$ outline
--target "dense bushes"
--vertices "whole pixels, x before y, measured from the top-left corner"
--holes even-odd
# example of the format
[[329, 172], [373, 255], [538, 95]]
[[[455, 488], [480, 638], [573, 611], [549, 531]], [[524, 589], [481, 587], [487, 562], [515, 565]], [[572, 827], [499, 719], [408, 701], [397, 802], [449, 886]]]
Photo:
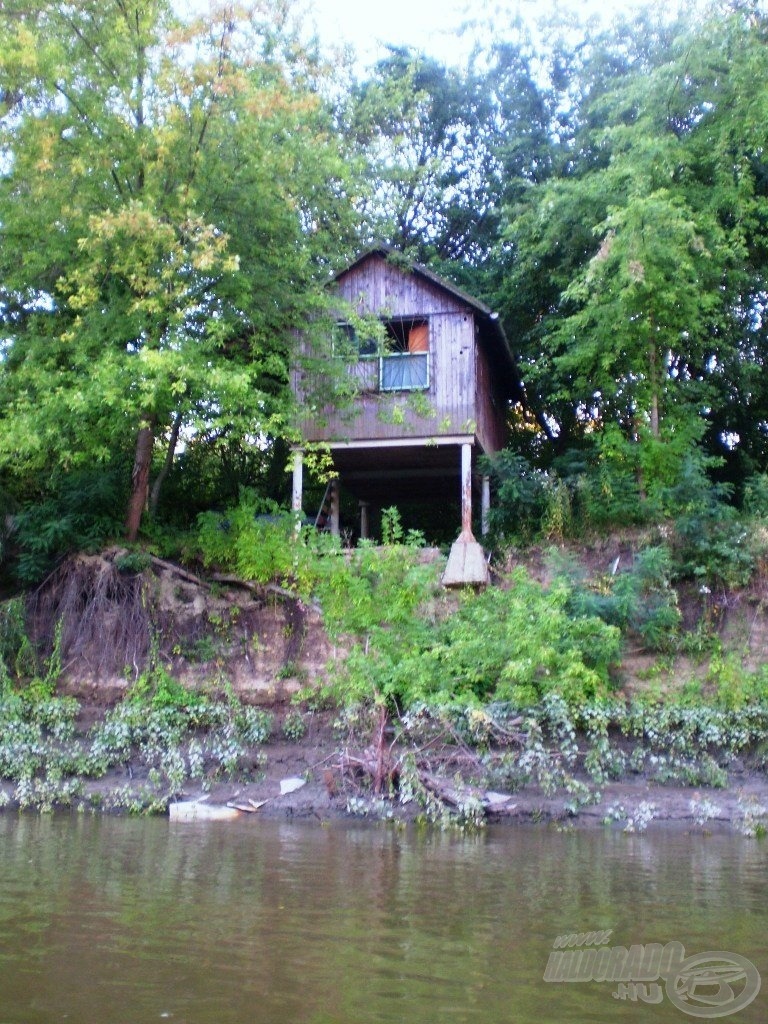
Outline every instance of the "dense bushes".
[[[377, 547], [363, 542], [352, 552], [342, 552], [335, 539], [308, 531], [296, 538], [291, 518], [259, 519], [259, 508], [247, 495], [240, 505], [221, 518], [201, 517], [200, 541], [206, 560], [226, 565], [247, 577], [262, 582], [273, 579], [305, 599], [319, 601], [327, 628], [333, 635], [357, 638], [347, 660], [325, 691], [342, 703], [373, 698], [401, 708], [423, 701], [443, 704], [508, 699], [532, 705], [548, 692], [558, 692], [574, 702], [608, 691], [611, 667], [619, 660], [620, 630], [574, 604], [571, 587], [562, 581], [545, 590], [519, 569], [504, 585], [479, 594], [449, 595], [440, 588], [436, 564], [422, 561], [419, 552], [420, 537], [411, 535], [411, 543], [392, 543]], [[389, 538], [399, 538], [395, 514], [389, 513]]]
[[47, 482], [45, 497], [25, 503], [12, 518], [12, 529], [7, 543], [8, 561], [12, 562], [16, 578], [24, 587], [38, 583], [60, 557], [70, 552], [83, 550], [94, 551], [121, 534], [123, 525], [120, 510], [125, 488], [117, 468], [101, 467], [96, 470], [73, 472]]
[[[557, 585], [545, 590], [531, 580], [523, 570], [517, 570], [505, 588], [492, 587], [480, 594], [464, 594], [454, 609], [446, 598], [437, 612], [433, 603], [431, 616], [423, 613], [395, 625], [382, 617], [358, 632], [362, 642], [353, 650], [339, 677], [331, 682], [328, 691], [345, 702], [375, 697], [401, 707], [424, 702], [436, 704], [472, 704], [501, 700], [527, 706], [535, 704], [548, 692], [558, 693], [575, 703], [609, 691], [611, 666], [619, 660], [620, 632], [596, 617], [570, 612], [568, 587]], [[337, 623], [342, 628], [347, 624], [343, 617]]]
[[[705, 456], [696, 446], [666, 450], [662, 442], [645, 447], [645, 469], [630, 450], [632, 446], [607, 432], [590, 450], [571, 451], [553, 461], [547, 469], [537, 468], [520, 456], [503, 452], [485, 467], [491, 470], [497, 483], [497, 501], [491, 513], [492, 536], [497, 547], [544, 540], [582, 540], [598, 534], [640, 525], [656, 532], [656, 540], [651, 546], [665, 549], [664, 590], [670, 581], [692, 580], [706, 587], [747, 585], [761, 557], [763, 541], [754, 526], [768, 515], [768, 483], [763, 475], [755, 475], [744, 483], [742, 512], [735, 506], [732, 486], [709, 478], [715, 460]], [[612, 589], [615, 597], [620, 599], [622, 588], [636, 589], [638, 581], [621, 577]], [[645, 493], [640, 483], [646, 479], [650, 482]]]
[[597, 616], [605, 622], [619, 627], [625, 635], [629, 635], [643, 647], [651, 650], [670, 651], [677, 641], [681, 618], [676, 591], [671, 585], [672, 561], [669, 549], [664, 545], [647, 547], [639, 551], [628, 568], [590, 578], [572, 555], [553, 551], [549, 559], [555, 577], [567, 581], [569, 592], [568, 606], [576, 614]]

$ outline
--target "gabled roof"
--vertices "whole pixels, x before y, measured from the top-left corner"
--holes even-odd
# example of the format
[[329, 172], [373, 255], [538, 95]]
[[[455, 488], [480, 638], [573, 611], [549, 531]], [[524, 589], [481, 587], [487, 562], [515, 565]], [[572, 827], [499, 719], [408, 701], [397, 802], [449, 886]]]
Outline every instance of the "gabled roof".
[[476, 313], [483, 340], [488, 344], [491, 356], [502, 371], [510, 372], [514, 385], [509, 391], [522, 394], [522, 385], [510, 346], [497, 312], [421, 264], [411, 261], [406, 261], [400, 251], [383, 243], [378, 243], [367, 248], [351, 263], [333, 275], [332, 281], [336, 281], [359, 266], [372, 256], [378, 255], [402, 268], [404, 273], [410, 273], [427, 281], [468, 306]]

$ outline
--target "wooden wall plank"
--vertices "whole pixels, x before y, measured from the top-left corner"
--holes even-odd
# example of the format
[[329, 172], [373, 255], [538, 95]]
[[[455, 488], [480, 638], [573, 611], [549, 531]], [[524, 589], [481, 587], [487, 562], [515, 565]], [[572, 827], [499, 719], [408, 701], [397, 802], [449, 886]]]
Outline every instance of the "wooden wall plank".
[[[434, 437], [474, 432], [479, 419], [477, 397], [481, 384], [477, 376], [474, 310], [429, 281], [405, 272], [376, 253], [338, 278], [339, 295], [361, 314], [373, 314], [385, 317], [426, 317], [429, 321], [430, 385], [429, 391], [376, 393], [364, 393], [357, 400], [355, 409], [340, 413], [329, 407], [318, 418], [306, 418], [302, 424], [302, 433], [308, 441], [335, 440], [376, 440], [403, 437]], [[369, 386], [373, 383], [376, 361], [361, 361], [349, 369], [352, 375]]]

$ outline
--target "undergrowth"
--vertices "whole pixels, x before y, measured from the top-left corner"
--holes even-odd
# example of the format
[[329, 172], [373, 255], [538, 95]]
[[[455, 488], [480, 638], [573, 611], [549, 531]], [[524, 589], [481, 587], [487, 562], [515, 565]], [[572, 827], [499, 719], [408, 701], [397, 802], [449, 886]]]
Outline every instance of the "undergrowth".
[[[8, 695], [0, 701], [0, 779], [14, 784], [12, 799], [21, 808], [33, 807], [41, 811], [74, 804], [107, 810], [161, 811], [191, 783], [205, 790], [220, 779], [255, 777], [266, 761], [261, 748], [272, 732], [272, 716], [268, 712], [236, 703], [195, 700], [187, 704], [157, 705], [129, 698], [111, 710], [85, 734], [77, 732], [78, 701], [61, 696], [38, 701], [21, 695]], [[87, 782], [101, 779], [114, 770], [128, 778], [126, 784], [87, 791]]]
[[[552, 693], [534, 708], [499, 702], [475, 708], [416, 706], [395, 720], [395, 738], [382, 750], [375, 740], [361, 753], [342, 757], [349, 813], [384, 818], [396, 817], [401, 804], [418, 803], [422, 819], [444, 826], [478, 827], [500, 793], [513, 794], [528, 787], [558, 802], [564, 814], [576, 818], [585, 807], [602, 802], [605, 785], [620, 779], [641, 778], [660, 787], [671, 785], [718, 790], [728, 784], [728, 771], [739, 758], [764, 771], [768, 765], [768, 700], [732, 709], [601, 698], [571, 709], [562, 697]], [[625, 832], [644, 831], [657, 810], [651, 803], [608, 809], [607, 820], [623, 822]], [[731, 824], [744, 834], [762, 835], [768, 811], [746, 800], [745, 809]], [[340, 716], [339, 728], [359, 729], [367, 715], [349, 709]], [[691, 802], [693, 819], [699, 824], [703, 813], [698, 792]]]
[[[447, 593], [439, 584], [439, 566], [421, 558], [422, 537], [402, 532], [394, 509], [385, 517], [387, 544], [362, 543], [353, 551], [342, 550], [338, 539], [297, 528], [296, 520], [260, 505], [248, 494], [227, 514], [201, 516], [198, 540], [203, 561], [258, 583], [276, 585], [284, 598], [318, 605], [330, 637], [341, 640], [349, 653], [322, 685], [303, 692], [310, 706], [333, 706], [349, 724], [356, 715], [374, 731], [373, 755], [346, 751], [339, 763], [350, 812], [390, 816], [395, 805], [417, 804], [425, 820], [473, 827], [484, 819], [483, 787], [510, 793], [531, 785], [546, 795], [561, 794], [568, 814], [598, 800], [609, 781], [636, 775], [654, 783], [722, 788], [734, 759], [747, 756], [759, 771], [768, 765], [768, 668], [747, 674], [731, 655], [712, 654], [706, 701], [691, 691], [689, 701], [626, 701], [616, 696], [623, 643], [629, 640], [647, 650], [674, 652], [681, 641], [681, 617], [674, 584], [684, 557], [693, 579], [723, 580], [725, 570], [696, 572], [695, 526], [686, 533], [679, 523], [687, 515], [708, 517], [707, 504], [684, 506], [684, 479], [674, 499], [680, 502], [676, 538], [646, 547], [625, 567], [590, 577], [568, 556], [550, 559], [550, 583], [545, 587], [519, 567], [484, 592]], [[15, 788], [3, 796], [20, 807], [99, 806], [106, 810], [161, 811], [191, 783], [203, 790], [220, 778], [253, 778], [260, 770], [273, 723], [267, 713], [243, 706], [233, 696], [220, 702], [186, 690], [161, 661], [156, 634], [149, 634], [147, 668], [135, 677], [128, 698], [85, 735], [76, 731], [77, 704], [54, 696], [62, 662], [63, 616], [52, 627], [51, 654], [41, 660], [27, 638], [23, 602], [0, 604], [0, 777]], [[282, 723], [283, 736], [299, 740], [307, 726], [299, 713], [290, 713]], [[99, 793], [88, 783], [122, 771], [125, 782]], [[144, 600], [139, 567], [131, 564], [133, 608]], [[648, 821], [648, 808], [624, 818], [637, 831]], [[68, 577], [60, 589], [70, 606], [77, 596]], [[759, 832], [761, 818], [754, 808], [744, 828]], [[384, 750], [385, 723], [393, 723], [395, 737]], [[349, 729], [359, 747], [366, 737], [365, 728]], [[677, 545], [687, 536], [687, 555]]]

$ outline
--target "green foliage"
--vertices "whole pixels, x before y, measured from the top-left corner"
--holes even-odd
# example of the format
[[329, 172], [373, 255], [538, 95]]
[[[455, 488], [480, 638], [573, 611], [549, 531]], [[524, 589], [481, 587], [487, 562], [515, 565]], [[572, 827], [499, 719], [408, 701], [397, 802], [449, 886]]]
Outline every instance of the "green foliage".
[[[351, 238], [355, 168], [323, 97], [324, 68], [300, 39], [302, 30], [286, 9], [247, 3], [180, 19], [169, 0], [127, 4], [41, 0], [0, 8], [0, 140], [4, 157], [0, 188], [0, 216], [5, 234], [0, 263], [0, 318], [3, 328], [0, 364], [0, 474], [25, 502], [34, 478], [46, 499], [49, 475], [121, 462], [123, 489], [112, 514], [123, 519], [130, 496], [130, 533], [137, 528], [147, 497], [155, 507], [166, 472], [174, 472], [179, 436], [185, 436], [196, 463], [215, 463], [221, 449], [286, 432], [291, 410], [287, 371], [299, 327], [322, 337], [328, 262]], [[50, 511], [44, 553], [67, 540], [73, 528]]]
[[541, 528], [542, 535], [550, 540], [561, 541], [570, 534], [572, 526], [572, 505], [571, 494], [566, 482], [553, 475], [546, 493], [546, 505], [542, 519]]
[[677, 576], [699, 580], [703, 586], [723, 585], [730, 586], [743, 586], [748, 583], [755, 569], [755, 557], [749, 542], [749, 533], [746, 525], [739, 517], [735, 509], [727, 503], [732, 489], [726, 484], [712, 484], [707, 477], [701, 460], [690, 457], [684, 461], [678, 482], [662, 491], [665, 508], [674, 516], [674, 531], [673, 546]]
[[[765, 325], [760, 314], [766, 239], [763, 209], [768, 191], [760, 132], [766, 80], [765, 14], [751, 8], [713, 6], [702, 16], [652, 22], [646, 12], [609, 30], [587, 29], [564, 61], [552, 54], [550, 79], [541, 87], [541, 102], [556, 105], [558, 130], [535, 170], [511, 183], [497, 253], [505, 265], [495, 297], [517, 339], [522, 374], [542, 448], [555, 454], [613, 428], [634, 447], [649, 499], [657, 485], [670, 485], [672, 465], [694, 437], [726, 462], [729, 480], [765, 468], [768, 451], [761, 428], [767, 397], [764, 375]], [[755, 95], [743, 88], [749, 79], [763, 82]], [[526, 442], [532, 415], [520, 435]]]
[[[349, 99], [346, 127], [368, 165], [370, 176], [377, 184], [361, 206], [364, 236], [383, 239], [422, 262], [444, 261], [453, 273], [460, 272], [460, 264], [487, 258], [494, 222], [477, 214], [487, 208], [499, 186], [501, 169], [492, 151], [492, 134], [502, 134], [506, 121], [498, 93], [472, 68], [465, 70], [441, 65], [434, 59], [407, 47], [398, 47], [377, 63], [368, 77], [353, 88]], [[460, 145], [462, 158], [454, 159]]]
[[747, 671], [738, 656], [732, 652], [724, 653], [717, 649], [711, 656], [707, 674], [707, 682], [715, 691], [708, 696], [708, 701], [724, 711], [739, 711], [748, 707], [768, 703], [768, 669], [764, 666], [753, 672]]
[[400, 544], [403, 539], [403, 531], [401, 517], [398, 509], [394, 506], [382, 509], [381, 517], [382, 543], [386, 545]]
[[25, 604], [23, 598], [16, 598], [0, 603], [0, 697], [5, 696], [10, 690], [15, 679], [20, 676], [31, 675], [34, 670], [34, 664], [29, 664], [29, 655], [33, 654], [26, 633], [26, 621]]
[[530, 538], [538, 533], [547, 502], [546, 495], [548, 479], [544, 473], [534, 468], [526, 458], [510, 451], [503, 451], [484, 463], [484, 469], [492, 473], [497, 484], [496, 499], [490, 510], [489, 525], [494, 535], [511, 540], [517, 538], [523, 539]]
[[577, 516], [586, 529], [598, 531], [613, 527], [623, 527], [643, 523], [648, 517], [648, 510], [641, 498], [639, 482], [639, 454], [636, 445], [629, 441], [615, 425], [608, 424], [596, 440], [595, 459], [587, 458], [575, 486], [577, 497]]
[[[768, 704], [762, 699], [734, 709], [647, 700], [599, 699], [571, 705], [556, 693], [549, 693], [537, 704], [523, 710], [511, 703], [492, 703], [470, 709], [417, 705], [398, 720], [405, 740], [422, 750], [446, 735], [478, 751], [482, 765], [483, 784], [508, 792], [535, 785], [545, 796], [562, 798], [566, 813], [576, 816], [585, 805], [600, 802], [604, 784], [636, 774], [657, 785], [669, 784], [696, 787], [722, 787], [728, 783], [728, 767], [734, 756], [755, 758], [768, 737]], [[608, 820], [630, 821], [629, 830], [641, 831], [652, 817], [642, 803], [637, 807], [614, 807], [607, 810]]]
[[186, 709], [205, 700], [201, 695], [185, 687], [161, 666], [154, 665], [139, 677], [130, 689], [126, 699], [141, 705], [147, 704], [156, 709]]
[[299, 710], [289, 711], [283, 720], [281, 727], [282, 734], [287, 739], [294, 741], [299, 741], [307, 734], [307, 724], [305, 718]]
[[[508, 538], [565, 537], [653, 516], [693, 448], [722, 458], [721, 479], [752, 479], [743, 496], [750, 515], [767, 503], [755, 488], [768, 463], [764, 298], [768, 178], [762, 134], [768, 75], [765, 14], [752, 4], [658, 21], [645, 12], [612, 27], [530, 36], [522, 23], [496, 18], [486, 46], [460, 71], [409, 49], [395, 49], [352, 86], [318, 62], [287, 6], [243, 5], [182, 24], [167, 0], [138, 5], [130, 18], [122, 4], [13, 1], [0, 11], [0, 140], [5, 159], [0, 191], [4, 243], [0, 260], [0, 504], [19, 517], [20, 534], [1, 523], [3, 558], [20, 555], [19, 578], [31, 584], [65, 551], [99, 544], [119, 530], [128, 499], [138, 518], [149, 482], [153, 514], [183, 525], [203, 510], [231, 502], [242, 484], [284, 499], [282, 469], [294, 414], [288, 386], [291, 361], [318, 384], [305, 403], [316, 413], [343, 390], [322, 347], [333, 331], [323, 284], [361, 240], [384, 237], [500, 310], [514, 344], [526, 390], [517, 440], [532, 462], [499, 472], [501, 504], [494, 531]], [[726, 549], [711, 567], [693, 551], [688, 571], [725, 579]], [[295, 350], [298, 331], [313, 333], [320, 354], [313, 364]], [[93, 501], [91, 492], [101, 472], [113, 475], [111, 499]], [[421, 417], [433, 415], [422, 395], [406, 403]], [[71, 475], [82, 470], [93, 478], [85, 487]]]
[[245, 743], [252, 744], [263, 744], [269, 739], [273, 728], [273, 717], [271, 713], [265, 710], [244, 705], [239, 706], [235, 705], [234, 720], [240, 736]]
[[148, 569], [151, 563], [150, 555], [146, 551], [138, 550], [130, 551], [116, 557], [114, 561], [114, 565], [118, 572], [128, 574], [139, 574]]
[[637, 451], [617, 433], [608, 428], [593, 444], [580, 449], [571, 449], [554, 459], [547, 469], [538, 468], [521, 455], [506, 450], [487, 461], [486, 466], [497, 482], [496, 499], [490, 513], [491, 534], [503, 541], [518, 540], [525, 543], [537, 539], [562, 540], [567, 538], [644, 521], [649, 513], [640, 498], [638, 484]]
[[273, 581], [287, 583], [297, 568], [294, 557], [299, 547], [291, 543], [296, 530], [296, 518], [282, 511], [275, 503], [260, 499], [251, 491], [243, 491], [238, 505], [223, 515], [211, 512], [201, 514], [198, 521], [198, 539], [205, 564], [235, 568], [244, 579], [264, 583]]
[[763, 519], [768, 518], [768, 474], [764, 473], [751, 475], [745, 482], [743, 492], [743, 510], [746, 515]]
[[25, 694], [0, 700], [0, 778], [16, 783], [14, 798], [21, 808], [33, 807], [41, 811], [88, 801], [83, 791], [88, 778], [99, 779], [112, 769], [124, 769], [129, 762], [139, 766], [145, 780], [105, 790], [102, 798], [93, 797], [93, 804], [108, 810], [153, 813], [165, 811], [169, 800], [181, 793], [185, 784], [193, 781], [206, 790], [216, 778], [238, 772], [245, 778], [259, 764], [261, 755], [253, 750], [268, 740], [271, 729], [271, 715], [261, 710], [242, 706], [236, 700], [226, 704], [199, 700], [160, 702], [130, 699], [113, 708], [84, 737], [75, 731], [79, 705], [72, 697], [32, 701]]
[[403, 544], [410, 548], [425, 547], [426, 541], [423, 531], [413, 528], [404, 529], [401, 513], [397, 507], [391, 506], [382, 510], [381, 517], [382, 544], [386, 546], [397, 546]]
[[[26, 613], [24, 599], [16, 598], [0, 604], [0, 699], [14, 691], [21, 691], [27, 699], [34, 702], [44, 702], [53, 697], [62, 669], [62, 620], [55, 623], [52, 650], [43, 667], [26, 631]], [[40, 674], [41, 666], [45, 671]]]
[[575, 565], [561, 562], [559, 569], [570, 587], [569, 606], [576, 614], [597, 616], [605, 622], [617, 626], [649, 650], [668, 651], [675, 647], [681, 620], [676, 593], [671, 585], [673, 570], [669, 548], [664, 547], [647, 547], [638, 552], [630, 568], [587, 581]]
[[372, 630], [378, 633], [392, 633], [393, 639], [414, 620], [422, 603], [437, 593], [436, 566], [420, 564], [416, 549], [403, 546], [375, 547], [361, 544], [348, 558], [328, 557], [317, 560], [317, 577], [315, 593], [323, 611], [324, 622], [334, 636], [352, 632], [365, 638]]
[[430, 593], [437, 580], [421, 567], [407, 566], [399, 559], [369, 567], [332, 607], [331, 619], [342, 633], [352, 632], [361, 637], [335, 681], [329, 683], [328, 692], [343, 703], [376, 700], [403, 707], [426, 702], [436, 704], [464, 704], [487, 700], [512, 700], [522, 705], [535, 704], [545, 693], [560, 693], [569, 701], [578, 701], [610, 689], [610, 669], [618, 657], [619, 631], [594, 617], [568, 614], [568, 589], [557, 585], [546, 591], [519, 570], [509, 579], [509, 589], [491, 588], [480, 594], [466, 594], [455, 609], [445, 605], [439, 611]]
[[104, 468], [96, 470], [85, 470], [58, 476], [45, 497], [23, 505], [15, 517], [15, 539], [19, 552], [16, 568], [17, 578], [25, 585], [37, 583], [47, 573], [58, 558], [72, 551], [97, 549], [119, 534], [122, 528], [121, 507], [125, 497], [125, 489], [118, 470]]

